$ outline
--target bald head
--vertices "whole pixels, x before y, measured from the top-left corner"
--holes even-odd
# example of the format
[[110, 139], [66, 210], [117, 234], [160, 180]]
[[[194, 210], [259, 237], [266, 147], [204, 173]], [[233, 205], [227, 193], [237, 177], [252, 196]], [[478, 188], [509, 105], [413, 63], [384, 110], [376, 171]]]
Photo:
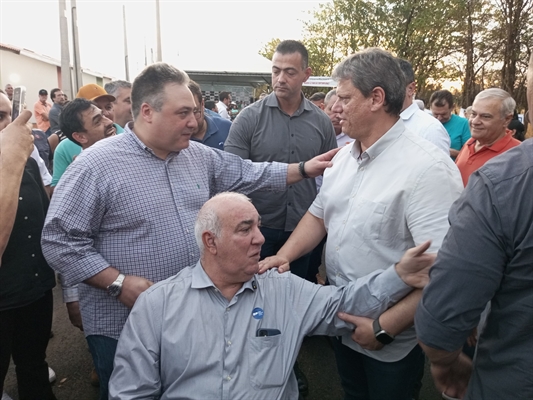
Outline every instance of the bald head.
[[242, 194], [233, 192], [224, 192], [216, 195], [205, 203], [200, 210], [197, 217], [195, 225], [195, 236], [201, 254], [204, 252], [204, 246], [202, 240], [202, 236], [204, 232], [209, 231], [216, 237], [220, 237], [222, 228], [221, 225], [221, 220], [229, 211], [229, 209], [239, 205], [246, 204], [251, 205], [251, 200], [246, 196]]

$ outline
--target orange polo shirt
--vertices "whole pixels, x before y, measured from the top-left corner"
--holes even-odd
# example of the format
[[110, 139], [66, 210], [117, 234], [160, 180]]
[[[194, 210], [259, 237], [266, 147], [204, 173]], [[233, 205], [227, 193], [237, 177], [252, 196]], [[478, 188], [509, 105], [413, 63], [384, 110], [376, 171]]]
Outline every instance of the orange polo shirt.
[[34, 113], [38, 129], [43, 130], [41, 131], [46, 132], [50, 127], [50, 123], [48, 119], [47, 120], [43, 120], [42, 114], [46, 112], [48, 116], [48, 114], [52, 106], [52, 105], [47, 102], [43, 104], [39, 99], [35, 104], [34, 107]]
[[470, 175], [482, 166], [489, 160], [498, 155], [501, 154], [510, 149], [521, 144], [521, 142], [512, 137], [512, 132], [508, 130], [505, 136], [491, 145], [482, 147], [479, 151], [475, 152], [475, 147], [476, 139], [472, 138], [468, 140], [462, 148], [455, 161], [458, 168], [461, 174], [464, 185], [466, 187]]

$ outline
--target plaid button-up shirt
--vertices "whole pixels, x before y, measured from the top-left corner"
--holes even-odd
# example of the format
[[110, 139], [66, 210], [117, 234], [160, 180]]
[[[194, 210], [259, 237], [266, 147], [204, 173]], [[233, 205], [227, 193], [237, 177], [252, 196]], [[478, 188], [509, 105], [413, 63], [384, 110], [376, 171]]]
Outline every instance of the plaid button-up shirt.
[[[191, 141], [189, 147], [179, 152], [169, 154], [165, 161], [159, 158], [133, 133], [131, 124], [122, 135], [100, 141], [84, 152], [68, 168], [54, 192], [42, 236], [43, 253], [52, 268], [61, 273], [67, 285], [79, 283], [112, 266], [127, 275], [140, 276], [155, 282], [168, 278], [199, 259], [199, 251], [194, 236], [194, 223], [199, 209], [211, 196], [224, 191], [236, 191], [248, 193], [258, 190], [283, 190], [286, 185], [287, 164], [253, 163], [235, 156]], [[80, 304], [85, 335], [102, 335], [118, 339], [130, 310], [116, 299], [108, 295], [106, 291], [81, 283], [80, 288]]]

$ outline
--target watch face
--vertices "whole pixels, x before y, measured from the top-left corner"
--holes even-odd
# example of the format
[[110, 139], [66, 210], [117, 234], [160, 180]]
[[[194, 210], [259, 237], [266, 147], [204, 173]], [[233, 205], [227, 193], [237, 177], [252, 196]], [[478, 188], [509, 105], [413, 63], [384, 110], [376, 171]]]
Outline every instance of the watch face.
[[381, 332], [380, 332], [376, 335], [376, 339], [380, 342], [384, 344], [390, 344], [394, 339], [394, 338], [390, 336], [390, 335], [383, 331]]
[[108, 292], [110, 296], [116, 297], [120, 294], [121, 290], [121, 286], [117, 284], [111, 284], [108, 288]]

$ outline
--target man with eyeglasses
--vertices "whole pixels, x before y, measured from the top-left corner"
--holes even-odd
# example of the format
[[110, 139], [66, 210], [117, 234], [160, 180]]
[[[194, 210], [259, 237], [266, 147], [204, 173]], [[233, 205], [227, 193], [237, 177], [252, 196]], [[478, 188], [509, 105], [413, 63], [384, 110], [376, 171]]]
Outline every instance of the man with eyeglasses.
[[191, 139], [213, 148], [224, 150], [224, 144], [228, 136], [231, 125], [231, 121], [221, 118], [210, 116], [205, 112], [204, 103], [200, 86], [194, 81], [190, 80], [188, 87], [192, 93], [197, 107], [194, 109], [194, 113], [198, 126], [195, 133], [192, 134]]

